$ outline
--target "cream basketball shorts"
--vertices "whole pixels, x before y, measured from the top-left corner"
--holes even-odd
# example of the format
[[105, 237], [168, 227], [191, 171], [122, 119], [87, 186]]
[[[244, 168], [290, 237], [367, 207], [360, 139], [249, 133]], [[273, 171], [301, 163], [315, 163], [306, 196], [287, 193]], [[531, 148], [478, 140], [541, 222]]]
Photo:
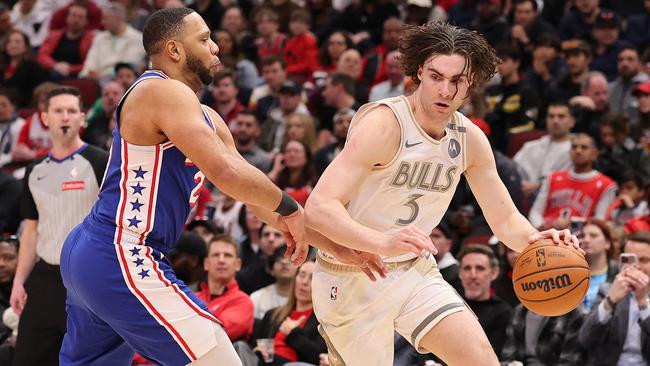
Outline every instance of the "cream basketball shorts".
[[319, 330], [327, 344], [331, 366], [346, 365], [350, 366], [381, 365], [391, 366], [393, 362], [394, 348], [394, 331], [398, 332], [420, 352], [427, 352], [418, 345], [423, 337], [441, 320], [448, 315], [465, 309], [465, 303], [452, 287], [444, 280], [432, 255], [416, 258], [402, 262], [386, 263], [389, 270], [387, 278], [372, 282], [358, 267], [337, 263], [319, 253], [313, 277], [312, 296], [315, 314], [320, 322]]

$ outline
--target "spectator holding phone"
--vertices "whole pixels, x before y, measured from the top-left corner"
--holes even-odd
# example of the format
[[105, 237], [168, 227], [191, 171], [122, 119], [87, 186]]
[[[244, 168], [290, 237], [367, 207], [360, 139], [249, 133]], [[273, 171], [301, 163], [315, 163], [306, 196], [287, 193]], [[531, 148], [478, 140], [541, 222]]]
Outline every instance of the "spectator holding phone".
[[587, 349], [590, 354], [588, 365], [598, 366], [613, 365], [645, 365], [650, 364], [650, 310], [649, 306], [650, 284], [650, 231], [637, 231], [628, 238], [623, 248], [623, 252], [620, 257], [621, 270], [612, 282], [608, 282], [601, 285], [598, 295], [598, 305], [594, 307], [582, 326], [579, 335], [579, 341]]
[[572, 233], [581, 238], [581, 247], [585, 251], [590, 273], [589, 286], [587, 293], [583, 300], [582, 305], [586, 311], [590, 311], [597, 297], [600, 286], [605, 283], [611, 283], [614, 279], [618, 271], [618, 266], [615, 260], [612, 260], [612, 253], [614, 249], [611, 234], [609, 229], [603, 221], [595, 219], [590, 219], [585, 221], [583, 226], [580, 230], [579, 220], [572, 220]]

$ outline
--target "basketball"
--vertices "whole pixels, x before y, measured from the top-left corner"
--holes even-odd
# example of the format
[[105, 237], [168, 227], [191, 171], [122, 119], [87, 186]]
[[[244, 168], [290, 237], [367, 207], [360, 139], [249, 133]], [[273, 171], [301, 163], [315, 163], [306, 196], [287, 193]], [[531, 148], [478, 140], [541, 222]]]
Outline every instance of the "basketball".
[[589, 267], [583, 255], [576, 249], [563, 244], [557, 245], [550, 239], [543, 239], [527, 247], [520, 255], [514, 265], [513, 274], [513, 284], [516, 295], [526, 308], [540, 315], [547, 316], [558, 316], [566, 314], [577, 307], [582, 301], [589, 287]]

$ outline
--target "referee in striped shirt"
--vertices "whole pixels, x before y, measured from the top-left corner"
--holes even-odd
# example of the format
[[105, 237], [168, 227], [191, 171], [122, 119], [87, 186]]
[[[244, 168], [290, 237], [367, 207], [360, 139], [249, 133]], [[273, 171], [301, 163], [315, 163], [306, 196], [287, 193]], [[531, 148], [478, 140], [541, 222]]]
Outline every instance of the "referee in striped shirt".
[[66, 328], [66, 316], [65, 307], [66, 293], [59, 270], [61, 248], [65, 239], [71, 230], [85, 218], [96, 200], [109, 155], [103, 150], [84, 143], [79, 136], [79, 130], [84, 120], [79, 90], [71, 87], [59, 87], [47, 93], [45, 110], [42, 115], [42, 120], [48, 127], [54, 145], [46, 156], [37, 160], [28, 167], [23, 183], [24, 187], [21, 203], [21, 216], [25, 219], [21, 236], [18, 263], [10, 300], [11, 305], [15, 312], [20, 315], [20, 320], [13, 364], [23, 366], [40, 365], [58, 365], [58, 355]]

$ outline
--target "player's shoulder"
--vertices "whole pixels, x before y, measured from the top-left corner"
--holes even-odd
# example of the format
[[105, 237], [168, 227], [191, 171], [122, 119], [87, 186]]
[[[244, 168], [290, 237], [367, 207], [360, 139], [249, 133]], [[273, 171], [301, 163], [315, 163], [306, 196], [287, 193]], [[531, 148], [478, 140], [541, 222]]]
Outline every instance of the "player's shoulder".
[[391, 108], [387, 104], [378, 102], [373, 102], [362, 105], [355, 114], [351, 122], [350, 131], [362, 126], [364, 131], [371, 130], [375, 130], [379, 131], [384, 130], [387, 128], [398, 128], [399, 126], [397, 117]]

